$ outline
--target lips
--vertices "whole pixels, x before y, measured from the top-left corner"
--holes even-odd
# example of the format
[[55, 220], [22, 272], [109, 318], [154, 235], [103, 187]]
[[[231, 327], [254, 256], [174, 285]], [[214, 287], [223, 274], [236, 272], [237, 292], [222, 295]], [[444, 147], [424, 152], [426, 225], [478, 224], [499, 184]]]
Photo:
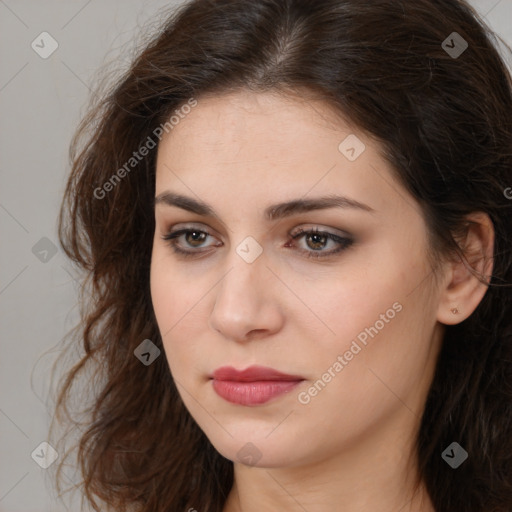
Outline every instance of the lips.
[[232, 367], [227, 366], [216, 369], [211, 376], [213, 389], [219, 396], [230, 403], [247, 406], [254, 406], [264, 404], [272, 399], [289, 392], [304, 380], [302, 376], [286, 374], [278, 371], [271, 368], [259, 366], [252, 366], [242, 371], [239, 371]]
[[302, 376], [286, 374], [270, 368], [256, 365], [241, 371], [239, 371], [232, 367], [228, 366], [221, 367], [214, 371], [212, 375], [213, 379], [219, 380], [241, 382], [270, 381], [300, 381], [305, 379]]

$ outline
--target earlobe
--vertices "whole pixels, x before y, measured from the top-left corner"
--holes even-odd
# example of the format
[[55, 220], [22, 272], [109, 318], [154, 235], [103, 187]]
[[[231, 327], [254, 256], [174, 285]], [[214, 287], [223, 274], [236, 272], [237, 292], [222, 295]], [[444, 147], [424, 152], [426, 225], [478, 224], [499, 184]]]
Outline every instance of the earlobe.
[[455, 325], [468, 318], [475, 310], [487, 291], [493, 267], [494, 229], [492, 221], [486, 213], [477, 212], [467, 216], [468, 226], [463, 240], [459, 240], [459, 245], [464, 256], [446, 264], [447, 277], [440, 291], [440, 296], [437, 319], [441, 323], [448, 325]]

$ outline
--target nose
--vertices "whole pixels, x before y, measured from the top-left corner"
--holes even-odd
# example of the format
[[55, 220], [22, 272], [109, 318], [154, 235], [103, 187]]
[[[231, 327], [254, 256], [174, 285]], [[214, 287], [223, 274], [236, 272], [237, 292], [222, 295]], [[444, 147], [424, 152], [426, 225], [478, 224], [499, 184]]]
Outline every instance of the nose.
[[257, 338], [264, 338], [279, 331], [285, 321], [278, 296], [278, 288], [274, 274], [267, 268], [265, 259], [263, 255], [250, 264], [246, 262], [236, 254], [234, 254], [229, 269], [215, 289], [216, 293], [214, 306], [211, 313], [209, 323], [211, 328], [222, 334], [225, 338], [240, 342], [245, 342]]

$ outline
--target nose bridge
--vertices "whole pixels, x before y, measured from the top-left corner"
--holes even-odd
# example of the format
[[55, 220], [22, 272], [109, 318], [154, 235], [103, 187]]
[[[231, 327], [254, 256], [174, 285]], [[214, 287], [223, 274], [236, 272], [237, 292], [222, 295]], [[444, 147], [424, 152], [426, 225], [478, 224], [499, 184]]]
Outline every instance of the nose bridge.
[[[258, 302], [257, 299], [260, 291], [258, 284], [264, 280], [269, 272], [266, 267], [267, 261], [267, 254], [264, 253], [262, 245], [252, 236], [246, 236], [237, 244], [231, 247], [227, 256], [227, 266], [229, 271], [220, 284], [220, 288], [224, 289], [232, 294], [240, 295], [240, 299], [245, 297], [253, 302]], [[246, 289], [251, 287], [251, 291]], [[250, 292], [246, 295], [245, 291]]]
[[[235, 248], [228, 259], [229, 270], [219, 284], [216, 300], [216, 306], [229, 306], [231, 302], [237, 306], [237, 310], [245, 310], [246, 313], [253, 313], [260, 307], [264, 300], [265, 288], [260, 286], [265, 279], [264, 273], [268, 271], [265, 266], [264, 258], [261, 256], [251, 262], [246, 261], [238, 254], [239, 248]], [[244, 248], [242, 244], [238, 247]]]
[[274, 330], [279, 324], [278, 306], [275, 302], [275, 297], [272, 297], [273, 287], [269, 286], [269, 279], [272, 275], [266, 267], [267, 261], [261, 249], [257, 255], [258, 249], [253, 241], [244, 239], [238, 246], [233, 247], [227, 259], [228, 270], [216, 288], [215, 302], [211, 314], [211, 326], [216, 330], [233, 339], [243, 339], [251, 330]]

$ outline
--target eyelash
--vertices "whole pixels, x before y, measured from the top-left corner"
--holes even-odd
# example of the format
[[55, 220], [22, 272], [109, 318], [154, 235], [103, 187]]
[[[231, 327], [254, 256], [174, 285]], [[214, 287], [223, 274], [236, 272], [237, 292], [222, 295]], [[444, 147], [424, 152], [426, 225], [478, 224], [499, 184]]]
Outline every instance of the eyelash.
[[[288, 243], [292, 241], [308, 235], [321, 235], [339, 244], [339, 248], [328, 251], [319, 251], [300, 249], [301, 254], [307, 253], [307, 258], [327, 258], [346, 249], [353, 243], [352, 239], [339, 236], [329, 232], [316, 229], [306, 230], [300, 227], [298, 232], [290, 236]], [[175, 253], [184, 257], [192, 257], [196, 256], [202, 252], [208, 251], [193, 251], [184, 250], [178, 247], [177, 239], [182, 235], [194, 232], [211, 236], [207, 231], [190, 228], [185, 228], [162, 236], [162, 239], [167, 241]]]

